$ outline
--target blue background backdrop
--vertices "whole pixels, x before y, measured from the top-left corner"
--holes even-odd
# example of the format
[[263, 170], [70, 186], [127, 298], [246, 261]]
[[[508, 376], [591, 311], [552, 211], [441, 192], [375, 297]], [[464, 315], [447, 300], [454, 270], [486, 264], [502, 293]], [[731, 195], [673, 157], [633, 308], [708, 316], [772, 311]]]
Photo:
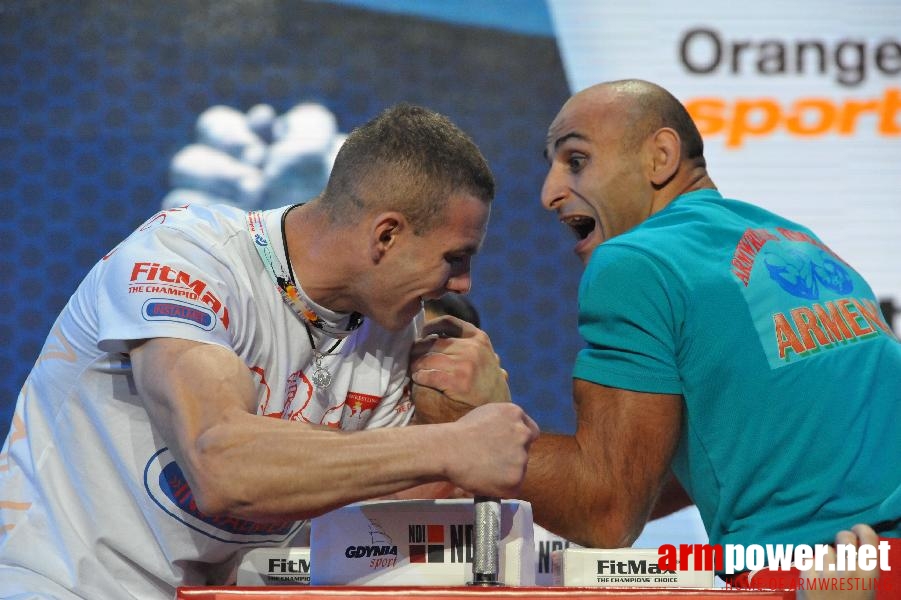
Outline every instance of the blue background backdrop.
[[546, 128], [569, 93], [544, 0], [513, 0], [494, 2], [393, 1], [301, 2], [259, 1], [105, 2], [62, 3], [0, 0], [0, 190], [4, 211], [0, 226], [0, 435], [4, 437], [16, 396], [56, 316], [88, 269], [103, 255], [155, 211], [169, 188], [168, 165], [175, 152], [193, 140], [197, 114], [216, 103], [244, 110], [265, 101], [281, 112], [302, 101], [320, 101], [336, 114], [341, 131], [348, 131], [399, 100], [420, 103], [446, 114], [474, 137], [494, 169], [499, 188], [484, 252], [475, 262], [473, 299], [511, 377], [514, 396], [545, 429], [571, 430], [570, 367], [580, 344], [576, 331], [575, 298], [580, 266], [571, 249], [575, 241], [538, 202], [545, 167], [541, 154]]

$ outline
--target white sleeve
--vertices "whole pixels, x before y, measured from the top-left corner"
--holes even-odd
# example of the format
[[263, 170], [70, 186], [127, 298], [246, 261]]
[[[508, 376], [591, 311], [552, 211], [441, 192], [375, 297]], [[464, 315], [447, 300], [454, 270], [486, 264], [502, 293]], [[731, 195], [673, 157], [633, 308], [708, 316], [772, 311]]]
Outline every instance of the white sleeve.
[[222, 248], [212, 240], [201, 240], [199, 236], [190, 236], [180, 229], [162, 225], [132, 234], [106, 258], [96, 288], [96, 298], [99, 317], [99, 348], [108, 352], [125, 352], [127, 340], [167, 337], [186, 339], [232, 347], [234, 337], [229, 330], [231, 324], [229, 304], [233, 300], [229, 290], [234, 288], [234, 278], [222, 260], [213, 254], [215, 248]]

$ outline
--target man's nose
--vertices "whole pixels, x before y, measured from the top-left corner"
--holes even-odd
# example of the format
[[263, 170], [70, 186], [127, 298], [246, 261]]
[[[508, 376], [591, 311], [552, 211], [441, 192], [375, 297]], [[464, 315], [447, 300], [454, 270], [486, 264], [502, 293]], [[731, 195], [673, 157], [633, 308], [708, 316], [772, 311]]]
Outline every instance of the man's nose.
[[472, 283], [471, 272], [468, 271], [462, 274], [453, 276], [449, 278], [446, 286], [447, 290], [461, 294], [467, 294], [471, 289]]
[[541, 204], [547, 210], [553, 211], [557, 209], [557, 205], [566, 197], [566, 187], [564, 183], [565, 179], [552, 164], [545, 178], [541, 191]]

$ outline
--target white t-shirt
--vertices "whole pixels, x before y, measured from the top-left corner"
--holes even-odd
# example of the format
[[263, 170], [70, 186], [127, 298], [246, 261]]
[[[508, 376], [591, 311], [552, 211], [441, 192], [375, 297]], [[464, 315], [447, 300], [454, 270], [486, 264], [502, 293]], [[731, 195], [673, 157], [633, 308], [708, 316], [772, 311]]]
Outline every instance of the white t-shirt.
[[[92, 269], [58, 318], [36, 364], [20, 393], [10, 433], [0, 457], [0, 597], [29, 592], [91, 599], [172, 599], [177, 585], [214, 585], [230, 583], [239, 552], [251, 547], [281, 545], [289, 542], [301, 523], [259, 524], [231, 518], [211, 518], [198, 512], [185, 479], [158, 431], [152, 426], [135, 388], [125, 341], [154, 337], [183, 338], [232, 348], [252, 372], [258, 391], [258, 414], [352, 430], [405, 425], [412, 415], [407, 374], [409, 347], [419, 330], [419, 319], [401, 332], [390, 333], [368, 320], [323, 360], [334, 379], [327, 389], [316, 389], [310, 382], [313, 366], [311, 347], [302, 320], [284, 302], [252, 244], [244, 211], [225, 206], [169, 209], [152, 217]], [[285, 262], [281, 233], [282, 208], [262, 213], [274, 252]], [[335, 340], [319, 337], [316, 347], [327, 351]]]

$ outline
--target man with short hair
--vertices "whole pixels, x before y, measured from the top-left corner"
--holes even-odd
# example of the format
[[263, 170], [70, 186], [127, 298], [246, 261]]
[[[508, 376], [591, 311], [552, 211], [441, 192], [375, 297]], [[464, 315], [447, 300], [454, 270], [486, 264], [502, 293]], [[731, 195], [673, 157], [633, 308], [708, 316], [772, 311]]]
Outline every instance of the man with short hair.
[[172, 599], [178, 586], [232, 583], [239, 551], [252, 547], [285, 545], [302, 521], [343, 505], [434, 481], [447, 481], [473, 493], [509, 497], [517, 493], [537, 425], [514, 405], [486, 407], [453, 424], [404, 427], [410, 420], [408, 355], [421, 326], [423, 300], [471, 288], [470, 264], [485, 235], [494, 188], [492, 173], [474, 143], [445, 117], [417, 106], [399, 105], [352, 132], [338, 154], [325, 192], [306, 204], [248, 213], [226, 206], [172, 208], [154, 215], [93, 268], [62, 311], [19, 397], [0, 469], [0, 597]]

